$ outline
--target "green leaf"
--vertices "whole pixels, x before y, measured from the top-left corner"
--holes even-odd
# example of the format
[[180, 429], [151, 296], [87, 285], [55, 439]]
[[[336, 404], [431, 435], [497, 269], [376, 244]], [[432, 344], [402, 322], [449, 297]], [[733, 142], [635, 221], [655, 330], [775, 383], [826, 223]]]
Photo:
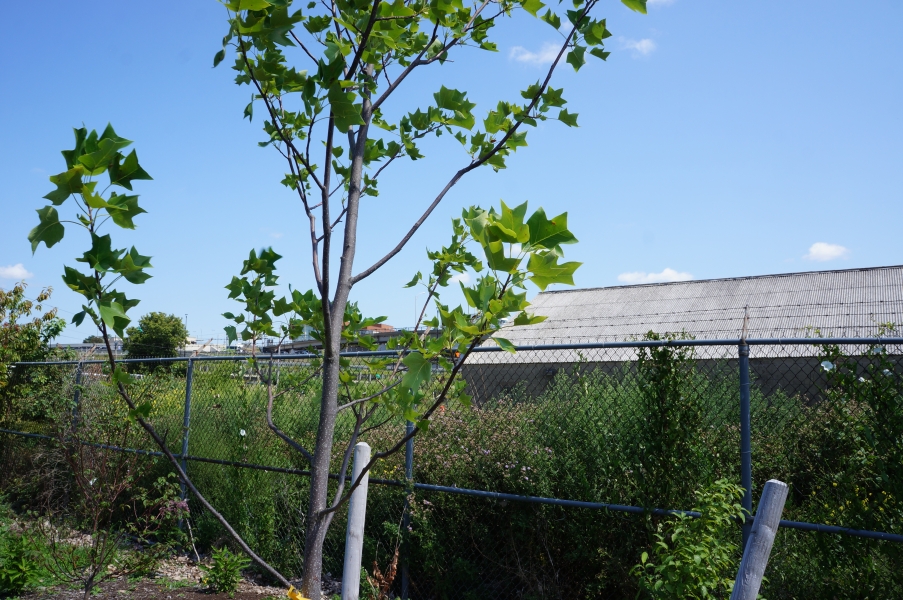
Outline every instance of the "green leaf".
[[601, 48], [594, 48], [590, 50], [590, 54], [605, 61], [610, 54], [610, 52], [605, 51]]
[[139, 418], [145, 419], [149, 418], [152, 408], [152, 404], [149, 400], [145, 402], [137, 405], [135, 409], [129, 411], [128, 416], [131, 419], [136, 420]]
[[529, 240], [529, 246], [534, 247], [552, 249], [563, 244], [577, 243], [577, 239], [568, 229], [566, 212], [548, 220], [543, 209], [539, 208], [527, 221], [530, 233]]
[[50, 200], [54, 205], [59, 206], [72, 194], [81, 192], [83, 187], [82, 175], [85, 170], [83, 166], [77, 165], [62, 173], [49, 177], [50, 181], [57, 185], [57, 189], [44, 196], [44, 198]]
[[[123, 383], [125, 386], [134, 382], [134, 378], [128, 373], [122, 369], [122, 367], [117, 365], [111, 377], [113, 383]], [[149, 414], [149, 408], [148, 411]]]
[[555, 283], [561, 283], [570, 285], [574, 285], [573, 278], [573, 274], [581, 264], [578, 262], [558, 263], [559, 256], [554, 252], [550, 251], [543, 254], [535, 254], [531, 255], [528, 263], [528, 270], [533, 274], [528, 278], [541, 289], [539, 290], [545, 290], [548, 285]]
[[132, 190], [131, 181], [136, 180], [152, 180], [152, 178], [144, 169], [140, 167], [136, 151], [133, 150], [125, 159], [124, 161], [120, 162], [122, 155], [117, 155], [109, 165], [109, 175], [111, 184], [120, 186], [131, 191]]
[[239, 5], [239, 10], [263, 10], [267, 8], [271, 5], [271, 2], [264, 0], [240, 0]]
[[523, 0], [521, 6], [528, 12], [534, 16], [537, 16], [538, 11], [546, 5], [539, 0]]
[[418, 282], [422, 280], [422, 275], [419, 271], [413, 278], [412, 280], [402, 287], [409, 288], [415, 286]]
[[117, 302], [99, 302], [98, 308], [101, 318], [106, 325], [114, 330], [119, 337], [124, 337], [124, 331], [130, 322], [130, 319], [126, 316], [122, 305]]
[[560, 29], [561, 25], [561, 21], [560, 17], [556, 14], [551, 11], [552, 10], [548, 10], [542, 15], [541, 19], [546, 22], [550, 25], [556, 30]]
[[508, 340], [504, 338], [498, 337], [493, 336], [491, 339], [497, 343], [502, 349], [512, 354], [516, 353], [516, 349], [514, 345]]
[[647, 0], [621, 0], [623, 4], [632, 10], [639, 13], [643, 14], [647, 14]]
[[221, 50], [215, 54], [213, 62], [213, 68], [217, 67], [224, 58], [225, 56], [225, 49]]
[[345, 92], [337, 82], [330, 89], [328, 93], [328, 98], [334, 118], [336, 128], [345, 133], [354, 126], [364, 124], [361, 115], [362, 104], [353, 104], [357, 96], [354, 92]]
[[407, 389], [411, 390], [411, 393], [416, 394], [422, 384], [429, 380], [431, 373], [431, 363], [419, 352], [411, 352], [404, 357], [402, 361], [408, 369], [402, 380], [402, 386]]
[[569, 113], [565, 107], [560, 112], [558, 116], [558, 120], [571, 127], [578, 127], [577, 121], [578, 113]]
[[586, 47], [578, 45], [575, 45], [571, 51], [567, 55], [566, 61], [571, 64], [575, 71], [578, 71], [586, 63], [585, 56]]
[[50, 248], [62, 239], [64, 235], [64, 227], [59, 221], [58, 213], [53, 206], [47, 206], [36, 211], [39, 216], [40, 222], [28, 235], [28, 239], [31, 243], [33, 253], [35, 252], [40, 242], [44, 242], [47, 248]]
[[114, 223], [120, 227], [127, 229], [135, 229], [133, 218], [139, 214], [147, 212], [138, 206], [138, 196], [117, 195], [114, 191], [107, 203], [107, 211]]
[[237, 340], [237, 336], [236, 327], [231, 325], [224, 328], [225, 332], [227, 335], [228, 343], [230, 344]]

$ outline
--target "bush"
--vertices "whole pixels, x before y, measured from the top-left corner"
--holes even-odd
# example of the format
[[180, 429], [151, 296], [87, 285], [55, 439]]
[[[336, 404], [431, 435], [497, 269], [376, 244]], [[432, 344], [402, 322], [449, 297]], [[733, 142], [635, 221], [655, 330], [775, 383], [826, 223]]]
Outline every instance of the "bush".
[[213, 591], [219, 593], [227, 593], [232, 598], [241, 580], [241, 571], [249, 566], [251, 561], [247, 558], [239, 554], [233, 554], [226, 547], [212, 551], [212, 560], [209, 566], [200, 565], [200, 568], [205, 574], [202, 580]]
[[684, 514], [678, 514], [674, 518], [659, 525], [651, 558], [647, 552], [641, 553], [641, 561], [631, 572], [638, 577], [641, 588], [649, 597], [667, 599], [695, 599], [726, 598], [730, 595], [741, 557], [739, 540], [740, 532], [736, 519], [742, 519], [744, 513], [738, 501], [744, 495], [741, 487], [726, 480], [719, 480], [698, 494], [698, 507], [694, 509], [702, 514], [701, 518], [692, 518]]
[[39, 571], [34, 549], [26, 536], [12, 533], [8, 524], [2, 524], [0, 528], [0, 595], [9, 595], [16, 596], [32, 583]]

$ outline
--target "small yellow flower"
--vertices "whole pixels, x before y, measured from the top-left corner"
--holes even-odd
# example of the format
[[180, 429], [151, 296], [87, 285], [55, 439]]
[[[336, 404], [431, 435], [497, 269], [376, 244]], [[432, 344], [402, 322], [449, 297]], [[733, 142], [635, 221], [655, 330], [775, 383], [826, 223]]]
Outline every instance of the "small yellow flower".
[[287, 592], [287, 595], [290, 600], [310, 600], [300, 595], [302, 594], [293, 587], [295, 586], [290, 586]]

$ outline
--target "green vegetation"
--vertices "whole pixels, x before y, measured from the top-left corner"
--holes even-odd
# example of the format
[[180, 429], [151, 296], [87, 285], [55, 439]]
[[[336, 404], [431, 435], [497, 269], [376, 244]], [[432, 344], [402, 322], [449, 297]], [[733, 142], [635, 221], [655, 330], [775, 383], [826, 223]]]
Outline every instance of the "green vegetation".
[[[722, 579], [710, 592], [724, 594], [727, 560], [735, 560], [741, 529], [723, 519], [733, 507], [729, 482], [739, 481], [739, 400], [735, 362], [679, 348], [664, 348], [620, 365], [583, 360], [559, 371], [538, 394], [525, 383], [437, 413], [415, 444], [415, 481], [511, 493], [666, 508], [700, 507], [708, 519], [694, 521], [491, 500], [417, 490], [411, 497], [411, 530], [400, 527], [406, 492], [401, 488], [371, 484], [363, 565], [388, 565], [398, 541], [410, 548], [411, 579], [421, 594], [444, 598], [633, 598], [649, 582], [630, 572], [646, 552], [649, 569], [671, 565], [654, 577], [685, 582]], [[776, 477], [792, 486], [784, 514], [787, 519], [900, 532], [902, 483], [895, 470], [902, 460], [900, 411], [903, 400], [900, 359], [879, 347], [851, 358], [830, 347], [812, 361], [810, 392], [789, 393], [754, 382], [752, 396], [754, 482]], [[266, 424], [266, 389], [259, 377], [272, 377], [274, 387], [273, 420], [282, 430], [303, 443], [311, 443], [318, 416], [315, 403], [298, 402], [298, 397], [317, 397], [321, 385], [311, 361], [280, 361], [269, 367], [261, 361], [198, 362], [194, 365], [190, 453], [197, 456], [299, 469], [307, 464], [269, 431]], [[783, 529], [778, 534], [762, 595], [768, 598], [897, 597], [903, 592], [902, 547], [893, 543]], [[188, 465], [195, 482], [265, 559], [284, 572], [299, 575], [303, 557], [304, 510], [310, 498], [304, 479], [294, 475], [194, 462]], [[149, 418], [178, 449], [184, 398], [184, 378], [163, 372], [134, 383], [134, 394], [153, 399]], [[192, 503], [191, 524], [200, 549], [222, 546], [226, 539], [218, 521]], [[340, 510], [324, 543], [324, 572], [341, 573], [345, 517]], [[365, 395], [383, 384], [369, 368], [355, 362], [348, 365], [350, 394]], [[378, 450], [396, 439], [404, 421], [383, 412], [386, 426], [360, 436]], [[109, 403], [114, 390], [96, 380], [83, 391], [83, 402]], [[683, 570], [673, 560], [690, 552], [709, 551], [717, 560]], [[375, 468], [373, 478], [404, 479], [401, 456]], [[354, 418], [341, 416], [336, 431], [350, 433]]]
[[200, 565], [201, 569], [204, 573], [203, 581], [213, 592], [227, 593], [231, 599], [235, 592], [241, 579], [241, 571], [251, 564], [250, 560], [239, 554], [234, 554], [224, 547], [217, 549], [213, 549], [212, 558], [210, 565]]
[[185, 345], [188, 333], [182, 320], [174, 315], [157, 312], [150, 312], [139, 319], [137, 327], [130, 327], [126, 329], [126, 338], [123, 343], [123, 347], [130, 357], [173, 357], [178, 356], [178, 349]]
[[682, 513], [658, 525], [651, 555], [645, 551], [641, 554], [640, 562], [632, 571], [639, 579], [641, 589], [652, 598], [699, 600], [728, 597], [731, 593], [741, 558], [740, 546], [735, 534], [738, 520], [744, 519], [744, 512], [739, 503], [743, 495], [743, 488], [726, 480], [719, 480], [698, 494], [698, 503], [693, 510], [700, 512], [702, 517], [694, 519]]

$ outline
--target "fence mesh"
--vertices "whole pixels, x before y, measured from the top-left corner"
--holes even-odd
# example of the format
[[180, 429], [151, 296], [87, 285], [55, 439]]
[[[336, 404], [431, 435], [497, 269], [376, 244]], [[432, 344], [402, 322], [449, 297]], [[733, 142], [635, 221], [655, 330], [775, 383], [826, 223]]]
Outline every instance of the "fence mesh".
[[[525, 598], [636, 597], [637, 583], [630, 573], [665, 517], [427, 489], [436, 486], [540, 498], [683, 510], [695, 508], [699, 490], [719, 478], [740, 482], [740, 366], [736, 345], [685, 345], [678, 340], [669, 345], [528, 349], [516, 352], [479, 352], [470, 356], [461, 371], [473, 404], [443, 408], [414, 440], [413, 493], [406, 492], [403, 451], [376, 465], [368, 499], [364, 567], [370, 577], [390, 571], [395, 555], [399, 572], [390, 589], [398, 597], [406, 581], [408, 598]], [[899, 344], [811, 343], [752, 344], [749, 359], [753, 499], [768, 479], [776, 478], [790, 485], [785, 520], [901, 535], [903, 529], [903, 347]], [[267, 424], [267, 380], [273, 381], [273, 422], [289, 436], [312, 449], [319, 415], [320, 380], [311, 359], [294, 357], [253, 364], [246, 359], [130, 364], [138, 403], [149, 402], [150, 419], [176, 455], [182, 452], [186, 398], [190, 398], [187, 469], [198, 487], [262, 556], [293, 577], [300, 576], [308, 495], [305, 458], [272, 433]], [[903, 595], [903, 543], [793, 529], [781, 528], [769, 567], [766, 597], [891, 597]], [[126, 418], [102, 364], [15, 366], [12, 384], [2, 392], [2, 429], [57, 436], [61, 421], [86, 429], [102, 414]], [[17, 476], [33, 467], [28, 457], [43, 441], [3, 435], [4, 488], [15, 488]], [[338, 511], [325, 543], [324, 571], [337, 579], [342, 571], [346, 514]], [[381, 390], [390, 375], [367, 368], [364, 357], [348, 355], [354, 398]], [[360, 436], [378, 451], [393, 445], [404, 434], [405, 422], [377, 411], [370, 422], [385, 424]], [[205, 548], [227, 541], [217, 522], [192, 503], [192, 532]], [[337, 425], [333, 472], [337, 473], [354, 420], [350, 410], [342, 412]], [[131, 448], [156, 450], [144, 435], [128, 437]]]

